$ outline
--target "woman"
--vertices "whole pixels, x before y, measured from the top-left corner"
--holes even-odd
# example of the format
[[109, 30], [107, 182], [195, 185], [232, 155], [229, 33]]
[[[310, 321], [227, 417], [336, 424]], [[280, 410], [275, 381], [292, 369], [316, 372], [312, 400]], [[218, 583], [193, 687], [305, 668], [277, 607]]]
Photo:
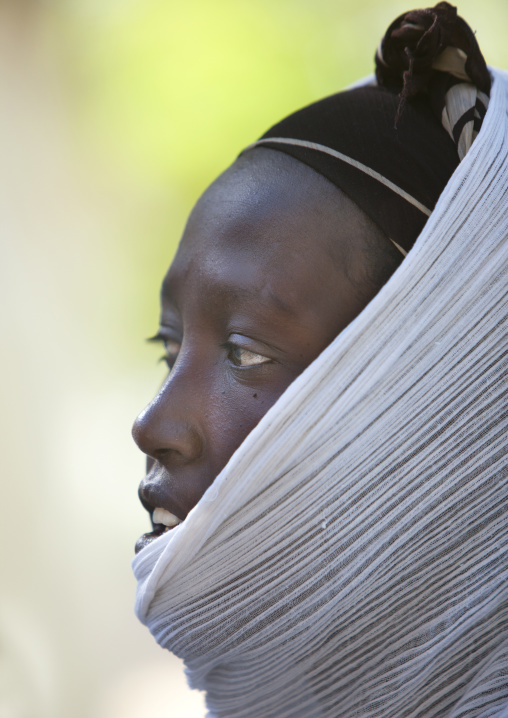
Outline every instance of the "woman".
[[377, 55], [377, 86], [347, 91], [297, 112], [271, 129], [207, 190], [193, 210], [176, 256], [163, 284], [160, 339], [171, 371], [159, 394], [134, 423], [134, 438], [148, 456], [148, 472], [139, 494], [154, 528], [138, 542], [134, 568], [138, 583], [137, 613], [161, 644], [185, 660], [191, 686], [206, 690], [210, 716], [502, 716], [508, 709], [506, 616], [506, 447], [506, 310], [508, 152], [506, 83], [500, 72], [489, 73], [470, 29], [446, 2], [401, 16], [390, 26]]

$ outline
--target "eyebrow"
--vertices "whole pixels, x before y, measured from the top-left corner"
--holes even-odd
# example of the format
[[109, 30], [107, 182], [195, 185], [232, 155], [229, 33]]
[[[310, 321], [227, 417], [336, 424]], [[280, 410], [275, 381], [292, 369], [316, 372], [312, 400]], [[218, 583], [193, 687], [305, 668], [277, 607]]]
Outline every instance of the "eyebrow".
[[281, 312], [288, 314], [294, 314], [294, 309], [278, 295], [271, 291], [269, 291], [263, 301], [263, 299], [259, 292], [252, 289], [246, 288], [231, 289], [226, 288], [224, 291], [234, 299], [241, 299], [254, 300], [259, 303], [266, 304], [268, 301], [275, 305]]
[[[231, 287], [226, 284], [221, 285], [219, 284], [214, 287], [214, 292], [218, 295], [225, 295], [233, 301], [245, 300], [267, 305], [269, 301], [282, 313], [289, 315], [293, 315], [296, 310], [292, 307], [278, 295], [272, 291], [268, 292], [265, 298], [262, 297], [259, 291], [245, 287]], [[179, 313], [178, 303], [171, 287], [171, 278], [166, 277], [162, 282], [161, 293], [161, 299], [163, 299], [166, 305], [170, 305]]]

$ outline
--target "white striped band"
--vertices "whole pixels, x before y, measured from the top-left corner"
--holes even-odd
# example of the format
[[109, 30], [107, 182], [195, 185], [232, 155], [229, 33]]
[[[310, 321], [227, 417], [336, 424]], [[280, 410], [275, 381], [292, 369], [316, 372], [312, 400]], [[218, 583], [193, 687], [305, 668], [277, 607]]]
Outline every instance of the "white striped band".
[[426, 207], [415, 198], [404, 190], [379, 173], [360, 162], [336, 150], [320, 144], [303, 140], [275, 137], [261, 139], [246, 147], [244, 151], [246, 151], [261, 145], [269, 143], [282, 144], [301, 147], [322, 152], [342, 161], [352, 166], [378, 181], [412, 205], [427, 216], [431, 216], [431, 210]]

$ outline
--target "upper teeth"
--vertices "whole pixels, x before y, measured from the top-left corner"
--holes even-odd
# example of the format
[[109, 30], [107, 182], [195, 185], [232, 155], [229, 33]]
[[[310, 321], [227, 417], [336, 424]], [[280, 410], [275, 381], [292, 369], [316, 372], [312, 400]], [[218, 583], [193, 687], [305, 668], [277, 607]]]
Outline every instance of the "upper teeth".
[[180, 519], [170, 512], [163, 508], [158, 507], [154, 510], [152, 519], [154, 524], [162, 524], [168, 527], [173, 527], [181, 523]]

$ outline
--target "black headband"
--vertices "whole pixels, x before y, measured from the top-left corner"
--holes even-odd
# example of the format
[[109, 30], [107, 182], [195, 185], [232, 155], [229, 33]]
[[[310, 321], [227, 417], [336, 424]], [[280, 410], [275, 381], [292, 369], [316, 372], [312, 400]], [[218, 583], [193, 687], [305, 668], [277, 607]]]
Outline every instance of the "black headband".
[[337, 94], [313, 104], [291, 115], [270, 129], [254, 146], [262, 145], [289, 154], [325, 176], [348, 195], [386, 234], [407, 252], [415, 241], [459, 161], [455, 144], [424, 103], [408, 106], [396, 129], [393, 124], [399, 100], [395, 94], [382, 88], [369, 86]]

